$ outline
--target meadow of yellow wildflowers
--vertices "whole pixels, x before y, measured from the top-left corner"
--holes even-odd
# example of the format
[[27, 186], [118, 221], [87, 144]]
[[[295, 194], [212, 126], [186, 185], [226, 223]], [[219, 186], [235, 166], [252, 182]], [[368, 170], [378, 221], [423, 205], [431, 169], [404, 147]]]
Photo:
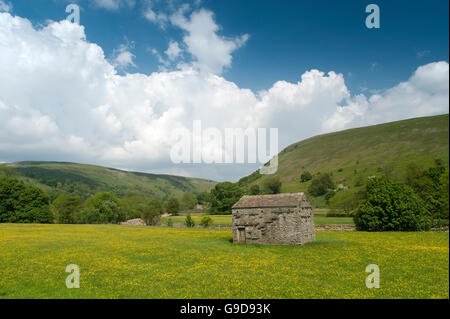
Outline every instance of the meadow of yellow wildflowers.
[[[449, 233], [418, 232], [414, 233], [319, 232], [315, 243], [302, 246], [282, 246], [236, 245], [231, 243], [231, 230], [117, 226], [113, 225], [36, 225], [0, 224], [0, 298], [449, 298]], [[365, 269], [368, 264], [377, 264], [380, 269], [380, 289], [368, 289], [365, 284], [366, 273]], [[77, 264], [80, 268], [80, 289], [67, 289], [65, 282], [68, 275], [65, 271], [67, 264]]]

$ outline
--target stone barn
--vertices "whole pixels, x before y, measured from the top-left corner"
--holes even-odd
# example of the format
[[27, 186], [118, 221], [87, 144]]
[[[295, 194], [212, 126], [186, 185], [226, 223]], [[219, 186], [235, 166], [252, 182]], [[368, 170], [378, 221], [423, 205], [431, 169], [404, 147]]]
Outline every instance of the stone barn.
[[294, 193], [290, 194], [263, 195], [253, 196], [243, 196], [232, 208], [232, 221], [233, 243], [282, 244], [288, 244], [301, 245], [315, 240], [315, 230], [312, 210], [312, 206], [304, 193]]

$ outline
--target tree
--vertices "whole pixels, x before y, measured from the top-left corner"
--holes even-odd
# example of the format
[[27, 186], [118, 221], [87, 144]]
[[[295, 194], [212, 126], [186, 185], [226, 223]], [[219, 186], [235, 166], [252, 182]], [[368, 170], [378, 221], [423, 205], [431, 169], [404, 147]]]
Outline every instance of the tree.
[[93, 224], [97, 224], [118, 223], [123, 221], [127, 218], [125, 214], [121, 209], [119, 200], [111, 193], [103, 192], [104, 193], [99, 193], [90, 198], [86, 200], [84, 206], [80, 211], [77, 217], [77, 221], [80, 223]]
[[[431, 214], [436, 223], [439, 223], [441, 219], [446, 218], [442, 216], [444, 201], [443, 195], [445, 196], [441, 191], [442, 186], [441, 183], [441, 177], [445, 172], [446, 168], [442, 166], [432, 167], [426, 170], [415, 164], [411, 164], [407, 166], [406, 175], [406, 185], [412, 188], [415, 193], [421, 198], [424, 203], [426, 208]], [[444, 215], [448, 216], [448, 212]]]
[[195, 226], [195, 222], [192, 218], [190, 214], [188, 213], [185, 219], [185, 223], [186, 227], [191, 228], [193, 228]]
[[195, 195], [191, 193], [184, 193], [181, 199], [180, 204], [182, 210], [187, 210], [194, 209], [197, 203], [197, 199]]
[[318, 176], [314, 177], [311, 184], [308, 189], [308, 193], [314, 196], [320, 196], [324, 195], [330, 190], [334, 189], [334, 187], [335, 187], [330, 175], [327, 173], [323, 173], [325, 174], [319, 174]]
[[205, 216], [201, 219], [200, 224], [200, 225], [204, 227], [205, 228], [206, 228], [213, 225], [214, 221], [213, 220], [210, 216]]
[[211, 214], [231, 214], [231, 209], [234, 204], [242, 197], [243, 193], [242, 189], [236, 184], [229, 182], [225, 182], [219, 183], [211, 190], [212, 203], [211, 201]]
[[449, 219], [449, 168], [447, 167], [445, 171], [443, 173], [440, 178], [440, 182], [441, 188], [440, 186], [441, 200], [442, 203], [441, 208], [441, 217], [445, 219]]
[[307, 182], [313, 178], [311, 173], [308, 171], [304, 171], [301, 175], [301, 182], [303, 183]]
[[208, 192], [202, 192], [197, 195], [197, 199], [198, 203], [203, 205], [211, 202], [211, 194]]
[[137, 195], [130, 195], [126, 197], [119, 200], [119, 204], [121, 209], [125, 214], [125, 219], [128, 220], [132, 219], [139, 218], [141, 217], [142, 213], [146, 206], [148, 201], [147, 199], [141, 196]]
[[280, 193], [282, 184], [279, 178], [279, 177], [274, 176], [270, 176], [263, 181], [263, 192], [266, 194], [276, 194]]
[[359, 206], [354, 216], [354, 220], [358, 230], [377, 231], [405, 231], [428, 230], [431, 225], [431, 219], [422, 201], [416, 196], [411, 188], [401, 183], [393, 182], [384, 176], [380, 178], [373, 178], [368, 180], [366, 192], [366, 198]]
[[256, 185], [252, 185], [250, 188], [250, 195], [259, 195], [261, 192], [259, 185], [255, 184]]
[[179, 214], [180, 206], [179, 200], [175, 198], [171, 198], [167, 201], [166, 205], [166, 209], [167, 213], [172, 214], [170, 215], [176, 216]]
[[142, 211], [141, 217], [146, 224], [146, 225], [150, 225], [153, 226], [158, 224], [159, 223], [162, 212], [162, 206], [160, 202], [156, 200], [150, 200], [143, 210]]
[[53, 223], [53, 215], [50, 209], [49, 202], [50, 200], [48, 195], [39, 188], [32, 186], [27, 186], [21, 182], [15, 179], [5, 179], [0, 181], [0, 222], [21, 223]]
[[61, 224], [72, 224], [76, 223], [76, 213], [81, 207], [84, 201], [78, 196], [73, 196], [62, 194], [56, 198], [53, 202], [52, 206], [54, 211], [57, 222]]
[[13, 179], [8, 179], [4, 180], [0, 180], [0, 223], [11, 222], [16, 222], [16, 208], [18, 204], [19, 197], [25, 186], [17, 180]]

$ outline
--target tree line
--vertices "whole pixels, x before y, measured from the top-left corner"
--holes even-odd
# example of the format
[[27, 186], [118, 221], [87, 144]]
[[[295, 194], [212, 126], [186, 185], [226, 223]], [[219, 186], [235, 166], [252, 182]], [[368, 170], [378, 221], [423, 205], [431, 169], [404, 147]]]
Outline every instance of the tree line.
[[[246, 188], [239, 183], [226, 182], [218, 183], [211, 191], [196, 194], [186, 193], [180, 198], [171, 198], [165, 202], [132, 194], [120, 199], [110, 193], [98, 193], [85, 200], [78, 196], [61, 194], [51, 202], [49, 196], [39, 188], [19, 182], [17, 172], [6, 166], [0, 164], [0, 222], [43, 223], [70, 223], [93, 224], [117, 223], [136, 218], [141, 218], [149, 225], [158, 225], [162, 212], [177, 216], [181, 210], [193, 210], [199, 203], [209, 214], [231, 214], [232, 206], [244, 195], [276, 194], [281, 192], [282, 181], [276, 176], [268, 176], [259, 183]], [[434, 167], [425, 169], [416, 164], [411, 164], [407, 167], [404, 181], [393, 181], [387, 173], [393, 170], [380, 170], [383, 174], [373, 176], [353, 189], [349, 189], [342, 185], [336, 185], [330, 173], [318, 173], [314, 175], [306, 171], [301, 174], [301, 183], [309, 182], [308, 195], [313, 198], [323, 197], [331, 209], [343, 211], [348, 215], [353, 217], [359, 230], [425, 230], [442, 225], [449, 217], [449, 167], [438, 163]]]

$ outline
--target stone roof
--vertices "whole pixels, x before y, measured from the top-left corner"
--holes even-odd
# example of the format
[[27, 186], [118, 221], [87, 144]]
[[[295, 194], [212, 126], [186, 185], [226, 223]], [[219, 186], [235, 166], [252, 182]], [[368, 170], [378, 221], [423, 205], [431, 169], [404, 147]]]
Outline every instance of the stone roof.
[[299, 206], [302, 200], [307, 198], [304, 193], [283, 193], [285, 194], [263, 195], [249, 196], [247, 195], [242, 197], [232, 208], [251, 208], [274, 207], [295, 207]]

